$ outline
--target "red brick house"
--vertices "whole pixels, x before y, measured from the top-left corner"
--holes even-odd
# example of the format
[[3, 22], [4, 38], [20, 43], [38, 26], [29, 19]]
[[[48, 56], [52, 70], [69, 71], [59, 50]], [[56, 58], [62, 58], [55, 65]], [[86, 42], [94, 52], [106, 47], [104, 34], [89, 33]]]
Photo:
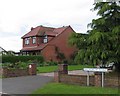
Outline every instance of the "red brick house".
[[59, 28], [55, 28], [40, 26], [39, 26], [35, 28], [31, 28], [31, 31], [23, 36], [22, 38], [23, 40], [23, 48], [21, 49], [21, 53], [24, 55], [41, 55], [43, 56], [45, 60], [49, 61], [51, 60], [56, 61], [60, 61], [63, 57], [67, 59], [67, 60], [70, 59], [71, 55], [75, 52], [76, 48], [75, 47], [71, 47], [68, 43], [68, 39], [71, 33], [75, 31], [70, 27], [72, 26], [64, 26]]

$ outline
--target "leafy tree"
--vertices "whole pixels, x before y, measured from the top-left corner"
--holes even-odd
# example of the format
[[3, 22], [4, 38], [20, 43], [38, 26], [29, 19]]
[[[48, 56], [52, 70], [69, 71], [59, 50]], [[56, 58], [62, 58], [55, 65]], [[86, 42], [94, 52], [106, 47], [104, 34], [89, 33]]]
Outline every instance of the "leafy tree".
[[88, 28], [89, 27], [93, 28], [90, 30], [88, 30], [88, 34], [85, 35], [81, 34], [76, 34], [74, 33], [70, 38], [70, 43], [77, 46], [80, 49], [76, 57], [75, 61], [80, 62], [88, 63], [92, 63], [93, 65], [102, 63], [103, 65], [107, 63], [108, 62], [114, 62], [118, 65], [116, 66], [120, 66], [120, 59], [119, 61], [120, 53], [120, 43], [119, 45], [120, 37], [120, 6], [118, 6], [116, 2], [100, 2], [95, 4], [94, 10], [98, 10], [98, 11], [97, 15], [101, 16], [97, 19], [93, 19], [92, 22], [93, 23], [88, 24]]

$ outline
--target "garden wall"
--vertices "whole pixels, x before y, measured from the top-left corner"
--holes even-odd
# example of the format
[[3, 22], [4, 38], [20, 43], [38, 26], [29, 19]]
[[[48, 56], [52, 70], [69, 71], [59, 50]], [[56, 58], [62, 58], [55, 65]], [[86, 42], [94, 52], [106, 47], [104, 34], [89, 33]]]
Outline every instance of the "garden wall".
[[6, 78], [11, 77], [16, 77], [23, 76], [32, 75], [36, 75], [36, 64], [30, 64], [27, 69], [12, 69], [4, 68], [0, 68], [0, 75], [1, 75]]
[[120, 78], [118, 77], [105, 77], [104, 82], [105, 86], [108, 87], [119, 87], [120, 89]]
[[[75, 84], [83, 86], [86, 86], [87, 84], [87, 76], [85, 75], [69, 75], [67, 71], [67, 67], [63, 65], [59, 65], [59, 69], [58, 67], [59, 70], [54, 73], [54, 78], [55, 82], [60, 82], [70, 84]], [[111, 77], [105, 76], [104, 81], [104, 87], [118, 87], [116, 88], [120, 87], [120, 81], [119, 77]], [[88, 85], [92, 86], [101, 87], [102, 83], [101, 85], [102, 81], [101, 83], [101, 73], [97, 73], [99, 72], [95, 73], [94, 75], [91, 75], [89, 81], [90, 79], [90, 84]]]
[[28, 69], [11, 69], [3, 68], [2, 75], [4, 77], [12, 77], [25, 76], [29, 75]]
[[[87, 82], [87, 76], [83, 75], [70, 75], [62, 74], [60, 77], [60, 82], [66, 83], [79, 85], [84, 86], [88, 85], [87, 84], [86, 80]], [[90, 85], [93, 86], [94, 86], [94, 76], [90, 76]]]

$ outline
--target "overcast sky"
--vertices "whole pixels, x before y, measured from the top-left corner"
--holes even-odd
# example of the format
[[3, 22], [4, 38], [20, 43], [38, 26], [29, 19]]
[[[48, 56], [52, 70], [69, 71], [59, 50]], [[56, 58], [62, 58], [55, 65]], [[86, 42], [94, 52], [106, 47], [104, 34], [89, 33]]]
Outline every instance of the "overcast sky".
[[4, 49], [8, 51], [8, 50], [19, 51], [22, 47], [22, 42], [21, 37], [25, 34], [30, 31], [31, 27], [35, 27], [41, 25], [51, 27], [59, 27], [71, 25], [72, 28], [77, 32], [81, 33], [85, 33], [87, 30], [87, 24], [91, 22], [93, 18], [96, 18], [96, 12], [93, 12], [89, 10], [95, 6], [93, 6], [94, 0], [0, 0], [0, 46], [4, 48]]

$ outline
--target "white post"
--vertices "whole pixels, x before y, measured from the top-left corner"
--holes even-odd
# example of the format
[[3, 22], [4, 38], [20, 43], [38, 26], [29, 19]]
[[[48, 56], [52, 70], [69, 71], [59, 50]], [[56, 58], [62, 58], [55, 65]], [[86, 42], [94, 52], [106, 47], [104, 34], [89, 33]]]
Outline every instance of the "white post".
[[89, 70], [87, 73], [87, 86], [89, 86]]
[[102, 87], [104, 87], [104, 72], [102, 72]]

